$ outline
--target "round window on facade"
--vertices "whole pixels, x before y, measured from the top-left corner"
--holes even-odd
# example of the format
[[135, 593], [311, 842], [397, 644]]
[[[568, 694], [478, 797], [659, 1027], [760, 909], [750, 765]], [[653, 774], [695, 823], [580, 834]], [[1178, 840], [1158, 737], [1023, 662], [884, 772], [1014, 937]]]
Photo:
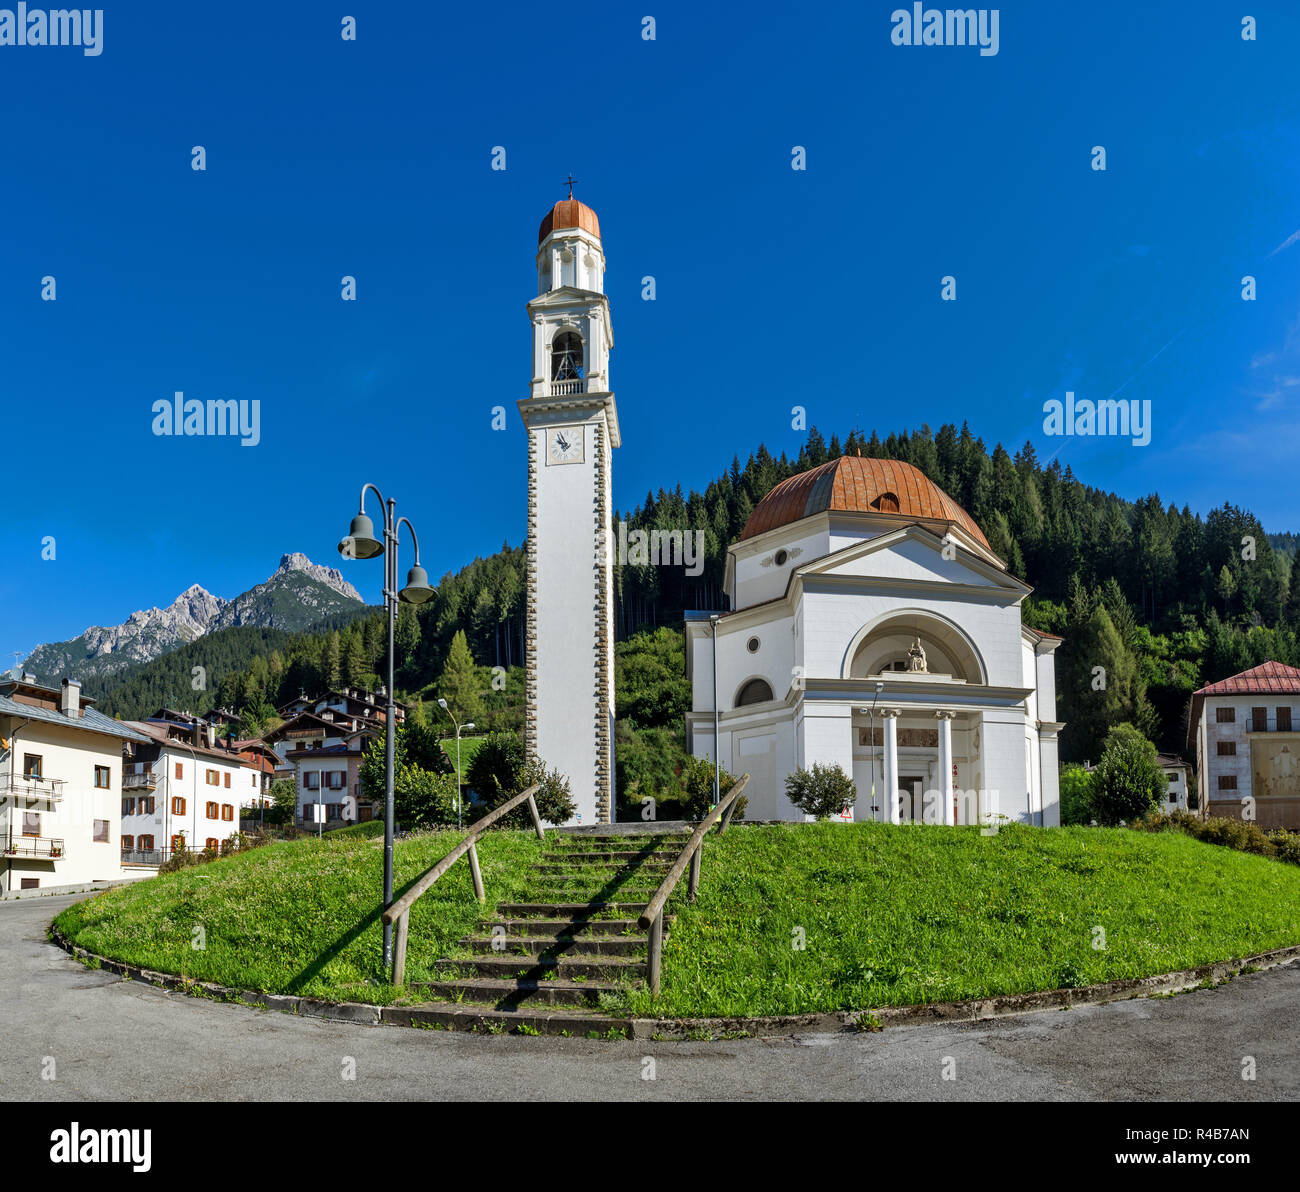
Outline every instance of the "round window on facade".
[[750, 638], [747, 643], [747, 649], [751, 654], [757, 652], [760, 647], [760, 639], [756, 636]]
[[775, 564], [778, 566], [782, 566], [788, 561], [788, 554], [786, 550], [782, 549], [776, 552], [775, 557]]

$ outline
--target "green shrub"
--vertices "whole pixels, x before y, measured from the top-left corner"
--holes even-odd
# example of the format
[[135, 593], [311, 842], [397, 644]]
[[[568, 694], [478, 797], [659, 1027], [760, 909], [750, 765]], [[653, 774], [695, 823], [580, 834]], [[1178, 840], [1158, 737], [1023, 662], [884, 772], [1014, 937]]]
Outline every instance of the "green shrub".
[[1060, 768], [1059, 787], [1060, 791], [1061, 825], [1088, 825], [1093, 819], [1091, 774], [1080, 764], [1066, 764]]
[[1093, 815], [1100, 824], [1109, 825], [1136, 820], [1158, 809], [1161, 805], [1168, 783], [1158, 763], [1155, 746], [1131, 725], [1121, 724], [1111, 729], [1100, 761], [1091, 776], [1091, 798]]
[[787, 777], [785, 784], [786, 795], [796, 807], [818, 820], [824, 820], [840, 813], [843, 808], [852, 806], [856, 799], [856, 788], [851, 777], [837, 764], [814, 763], [811, 770], [799, 768]]

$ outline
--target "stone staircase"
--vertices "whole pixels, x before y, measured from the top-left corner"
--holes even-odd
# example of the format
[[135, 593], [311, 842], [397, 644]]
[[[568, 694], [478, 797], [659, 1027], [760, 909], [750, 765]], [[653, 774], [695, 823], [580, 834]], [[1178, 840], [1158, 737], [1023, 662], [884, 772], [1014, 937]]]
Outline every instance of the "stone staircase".
[[[586, 830], [549, 832], [542, 859], [534, 865], [533, 901], [500, 904], [494, 917], [481, 919], [475, 932], [460, 941], [472, 954], [439, 962], [432, 980], [411, 985], [436, 999], [438, 1004], [419, 1004], [420, 1017], [432, 1025], [503, 1032], [566, 1034], [618, 1034], [626, 1027], [626, 1019], [600, 1012], [602, 997], [608, 1002], [645, 985], [648, 933], [636, 922], [689, 838], [689, 830], [623, 831]], [[664, 925], [670, 930], [675, 916], [668, 915]]]

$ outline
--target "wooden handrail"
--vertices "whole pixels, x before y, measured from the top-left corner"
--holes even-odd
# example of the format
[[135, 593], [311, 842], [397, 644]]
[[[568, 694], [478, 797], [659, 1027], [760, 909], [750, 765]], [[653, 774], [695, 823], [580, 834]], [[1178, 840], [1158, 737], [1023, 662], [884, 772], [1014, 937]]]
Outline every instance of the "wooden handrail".
[[475, 845], [480, 835], [498, 820], [522, 803], [527, 802], [538, 839], [544, 839], [544, 830], [534, 797], [541, 784], [533, 784], [476, 822], [467, 835], [450, 853], [420, 876], [406, 893], [383, 910], [382, 919], [385, 924], [397, 923], [394, 946], [392, 984], [401, 986], [404, 980], [410, 908], [455, 862], [468, 853], [475, 894], [480, 903], [485, 902], [485, 893]]
[[747, 773], [740, 777], [729, 791], [698, 825], [675, 863], [638, 920], [641, 927], [650, 929], [647, 969], [651, 993], [656, 995], [659, 990], [664, 906], [690, 863], [691, 869], [689, 896], [693, 901], [698, 889], [700, 874], [700, 854], [704, 837], [716, 821], [722, 820], [719, 835], [723, 834], [729, 824], [736, 800], [751, 776]]

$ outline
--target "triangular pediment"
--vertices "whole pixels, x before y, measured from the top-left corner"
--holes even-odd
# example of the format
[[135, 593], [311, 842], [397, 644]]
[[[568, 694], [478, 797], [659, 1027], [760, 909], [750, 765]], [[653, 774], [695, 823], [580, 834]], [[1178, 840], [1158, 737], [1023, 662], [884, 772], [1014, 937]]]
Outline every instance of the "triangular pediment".
[[921, 526], [911, 525], [847, 546], [798, 570], [805, 582], [820, 578], [851, 579], [855, 577], [913, 584], [934, 584], [1007, 591], [1020, 596], [1033, 591], [1029, 586], [954, 541], [945, 556], [945, 541]]

